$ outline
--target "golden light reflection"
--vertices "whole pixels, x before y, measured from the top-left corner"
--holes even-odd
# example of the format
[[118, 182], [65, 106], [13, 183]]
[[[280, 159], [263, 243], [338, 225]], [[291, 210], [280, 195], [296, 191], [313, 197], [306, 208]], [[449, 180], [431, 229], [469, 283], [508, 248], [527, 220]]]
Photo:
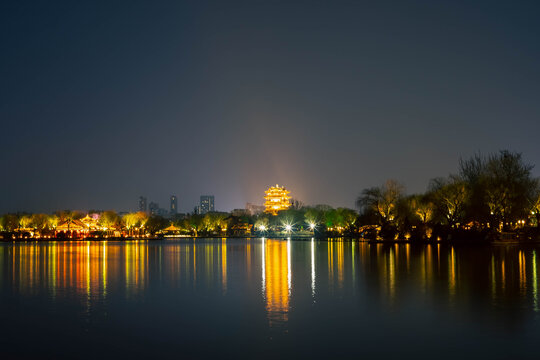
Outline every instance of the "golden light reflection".
[[449, 269], [448, 274], [449, 272], [448, 286], [449, 294], [453, 297], [456, 293], [456, 259], [455, 252], [453, 247], [451, 247], [449, 255], [449, 264], [448, 262]]
[[106, 296], [107, 272], [106, 258], [107, 254], [105, 244], [99, 243], [66, 242], [62, 243], [53, 242], [42, 245], [37, 243], [16, 245], [11, 248], [11, 267], [13, 283], [21, 293], [33, 294], [38, 289], [46, 286], [53, 298], [57, 296], [59, 289], [68, 289], [82, 296], [87, 300], [99, 296]]
[[338, 282], [338, 286], [341, 287], [343, 286], [344, 278], [344, 245], [343, 241], [339, 241], [336, 245], [337, 249], [337, 262]]
[[328, 258], [327, 262], [328, 266], [328, 271], [329, 283], [333, 288], [336, 284], [338, 288], [342, 288], [344, 284], [345, 270], [345, 265], [344, 242], [340, 240], [333, 241], [328, 241], [328, 253], [327, 251]]
[[333, 284], [334, 278], [334, 261], [333, 248], [333, 244], [330, 240], [327, 243], [328, 250], [327, 248], [328, 260], [327, 262], [328, 268], [329, 285], [332, 287], [334, 283]]
[[525, 295], [527, 290], [527, 283], [526, 262], [525, 255], [523, 251], [519, 251], [518, 253], [519, 275], [519, 285], [520, 291], [522, 295]]
[[[212, 288], [217, 280], [224, 292], [228, 290], [229, 260], [231, 254], [228, 250], [228, 241], [226, 239], [195, 244], [187, 242], [179, 244], [156, 246], [149, 246], [149, 241], [141, 240], [122, 242], [75, 241], [21, 244], [10, 247], [0, 247], [2, 251], [0, 261], [9, 262], [8, 275], [10, 280], [20, 293], [31, 295], [37, 293], [39, 289], [46, 288], [54, 299], [59, 294], [74, 293], [87, 303], [93, 299], [106, 297], [112, 288], [129, 296], [139, 293], [147, 287], [150, 280], [150, 263], [155, 267], [152, 276], [167, 279], [172, 287], [188, 284], [192, 286]], [[236, 253], [242, 256], [233, 260], [247, 263], [249, 268], [250, 247], [246, 247], [246, 252]], [[289, 267], [286, 273], [290, 274], [290, 258], [285, 261]], [[291, 281], [290, 275], [286, 280], [289, 285]]]
[[[290, 240], [189, 239], [176, 242], [156, 242], [146, 241], [114, 242], [82, 241], [18, 243], [0, 246], [0, 284], [23, 295], [37, 295], [44, 289], [53, 300], [68, 296], [78, 296], [82, 305], [90, 307], [97, 300], [101, 301], [114, 294], [129, 297], [143, 293], [150, 283], [165, 287], [203, 290], [222, 289], [222, 296], [231, 295], [239, 286], [231, 286], [243, 276], [258, 289], [260, 280], [266, 314], [272, 327], [289, 320], [293, 287], [302, 291], [313, 301], [318, 297], [347, 295], [366, 290], [390, 304], [399, 304], [400, 298], [412, 290], [416, 295], [430, 297], [440, 290], [454, 305], [483, 290], [494, 305], [526, 302], [530, 310], [539, 311], [537, 264], [536, 250], [525, 247], [489, 247], [480, 249], [442, 245], [421, 246], [406, 244], [371, 244], [363, 242], [324, 241], [297, 242]], [[256, 269], [255, 278], [250, 278], [250, 268]], [[293, 250], [296, 263], [292, 263]], [[293, 268], [298, 278], [293, 278]]]
[[122, 269], [118, 266], [120, 262], [114, 261], [115, 266], [112, 276], [117, 279], [125, 278], [127, 287], [139, 287], [143, 285], [146, 279], [144, 258], [146, 254], [146, 246], [139, 244], [126, 244], [122, 246], [109, 246], [107, 242], [91, 242], [74, 241], [70, 242], [52, 242], [44, 244], [35, 243], [13, 246], [10, 250], [11, 273], [13, 283], [21, 293], [31, 294], [43, 287], [47, 288], [53, 298], [57, 297], [59, 290], [63, 293], [72, 292], [88, 302], [92, 299], [106, 297], [108, 285], [110, 281], [109, 261], [111, 257], [114, 259], [123, 258], [125, 263]]
[[496, 274], [495, 257], [493, 253], [491, 256], [491, 294], [492, 300], [495, 300], [496, 298], [496, 286], [497, 282], [496, 281]]
[[311, 287], [312, 297], [316, 296], [315, 295], [316, 277], [315, 258], [315, 243], [313, 237], [311, 240], [311, 245], [310, 249], [311, 253]]
[[390, 251], [389, 258], [388, 267], [389, 265], [389, 295], [391, 300], [394, 300], [396, 289], [396, 262], [395, 249], [391, 249]]
[[533, 301], [534, 309], [537, 313], [539, 309], [538, 298], [538, 291], [537, 287], [538, 283], [537, 274], [536, 253], [535, 249], [534, 251], [533, 249], [532, 256], [532, 281]]
[[222, 288], [225, 293], [227, 289], [227, 250], [226, 239], [224, 238], [222, 239], [221, 252], [221, 266], [222, 284]]
[[262, 258], [263, 272], [262, 276], [264, 296], [270, 326], [282, 324], [288, 321], [291, 279], [290, 256], [290, 241], [274, 240], [267, 239], [263, 243], [263, 260]]

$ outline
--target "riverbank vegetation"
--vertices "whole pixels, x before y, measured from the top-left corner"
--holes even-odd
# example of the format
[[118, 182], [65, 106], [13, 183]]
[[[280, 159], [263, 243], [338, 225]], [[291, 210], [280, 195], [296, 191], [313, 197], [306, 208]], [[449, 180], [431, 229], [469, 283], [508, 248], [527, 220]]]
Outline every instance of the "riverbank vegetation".
[[426, 192], [421, 194], [406, 194], [404, 186], [395, 180], [389, 180], [383, 185], [364, 189], [356, 200], [357, 210], [345, 208], [333, 208], [327, 205], [304, 206], [297, 202], [290, 208], [275, 215], [266, 213], [252, 214], [245, 210], [235, 210], [229, 213], [213, 212], [202, 215], [194, 214], [176, 214], [168, 218], [148, 214], [144, 212], [120, 213], [113, 211], [62, 211], [51, 214], [6, 214], [0, 217], [0, 236], [5, 240], [25, 238], [132, 238], [156, 236], [285, 236], [358, 237], [370, 240], [392, 240], [427, 241], [496, 239], [506, 235], [531, 239], [539, 238], [540, 208], [540, 181], [532, 176], [533, 165], [524, 163], [521, 154], [507, 151], [502, 151], [486, 156], [479, 155], [460, 160], [458, 173], [445, 177], [432, 179]]
[[376, 231], [366, 232], [365, 237], [389, 239], [445, 240], [454, 238], [465, 239], [471, 238], [480, 239], [498, 238], [501, 234], [509, 233], [528, 238], [537, 237], [540, 213], [540, 181], [532, 176], [533, 165], [524, 163], [521, 154], [507, 151], [501, 151], [487, 156], [476, 155], [468, 159], [460, 159], [459, 172], [444, 178], [436, 178], [431, 180], [427, 191], [422, 194], [407, 195], [402, 185], [392, 180], [387, 181], [383, 186], [364, 189], [357, 199], [357, 205], [360, 211], [359, 227], [370, 225], [378, 227]]
[[194, 214], [181, 214], [166, 218], [141, 212], [118, 214], [113, 211], [90, 211], [86, 213], [74, 211], [64, 211], [51, 214], [5, 214], [0, 219], [0, 231], [4, 239], [37, 238], [103, 238], [112, 237], [123, 238], [157, 236], [269, 236], [313, 236], [322, 234], [332, 236], [352, 235], [356, 232], [355, 224], [358, 218], [357, 212], [351, 209], [341, 208], [335, 209], [325, 205], [310, 207], [302, 207], [279, 212], [276, 216], [264, 213], [251, 215], [247, 212], [213, 212], [202, 215]]

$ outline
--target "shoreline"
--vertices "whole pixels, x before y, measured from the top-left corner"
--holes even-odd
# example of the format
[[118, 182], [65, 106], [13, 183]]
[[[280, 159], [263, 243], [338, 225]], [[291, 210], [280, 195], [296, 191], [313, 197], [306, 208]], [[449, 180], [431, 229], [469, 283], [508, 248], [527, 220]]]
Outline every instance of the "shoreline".
[[184, 236], [155, 236], [153, 237], [106, 237], [84, 238], [57, 238], [53, 237], [47, 238], [28, 238], [0, 239], [0, 243], [24, 243], [33, 242], [37, 243], [56, 242], [106, 242], [111, 241], [115, 242], [150, 241], [177, 240], [181, 239], [195, 241], [199, 239], [264, 239], [281, 240], [308, 241], [312, 240], [332, 242], [338, 241], [345, 242], [357, 242], [381, 245], [397, 245], [401, 244], [418, 245], [466, 245], [470, 246], [485, 245], [505, 246], [510, 245], [540, 244], [540, 238], [532, 239], [521, 239], [517, 238], [507, 239], [466, 239], [444, 240], [433, 240], [397, 239], [388, 240], [380, 239], [376, 240], [357, 237], [343, 236], [339, 237], [323, 236], [292, 236], [288, 237], [280, 236]]

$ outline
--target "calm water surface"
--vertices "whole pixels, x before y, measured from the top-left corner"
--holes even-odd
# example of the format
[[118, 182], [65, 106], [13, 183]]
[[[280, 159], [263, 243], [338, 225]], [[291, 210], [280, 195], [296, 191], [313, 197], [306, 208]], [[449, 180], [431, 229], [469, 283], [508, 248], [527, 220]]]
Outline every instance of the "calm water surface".
[[410, 357], [421, 358], [538, 358], [540, 335], [538, 283], [539, 247], [456, 247], [441, 245], [373, 245], [355, 242], [309, 240], [305, 241], [261, 239], [182, 239], [177, 240], [117, 242], [37, 242], [0, 244], [0, 341], [2, 358], [116, 358], [121, 357], [206, 358], [354, 358], [364, 356], [384, 358]]

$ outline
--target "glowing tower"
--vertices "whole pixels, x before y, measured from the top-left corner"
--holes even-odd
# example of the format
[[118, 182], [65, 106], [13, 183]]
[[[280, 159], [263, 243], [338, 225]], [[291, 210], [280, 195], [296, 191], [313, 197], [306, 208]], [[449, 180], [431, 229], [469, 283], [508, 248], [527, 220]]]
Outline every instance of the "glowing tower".
[[285, 187], [281, 187], [277, 184], [269, 188], [265, 193], [265, 197], [264, 197], [266, 201], [264, 205], [265, 207], [265, 212], [270, 213], [273, 215], [277, 215], [278, 211], [287, 210], [291, 206], [290, 202], [291, 196], [289, 196], [290, 191], [286, 190]]

